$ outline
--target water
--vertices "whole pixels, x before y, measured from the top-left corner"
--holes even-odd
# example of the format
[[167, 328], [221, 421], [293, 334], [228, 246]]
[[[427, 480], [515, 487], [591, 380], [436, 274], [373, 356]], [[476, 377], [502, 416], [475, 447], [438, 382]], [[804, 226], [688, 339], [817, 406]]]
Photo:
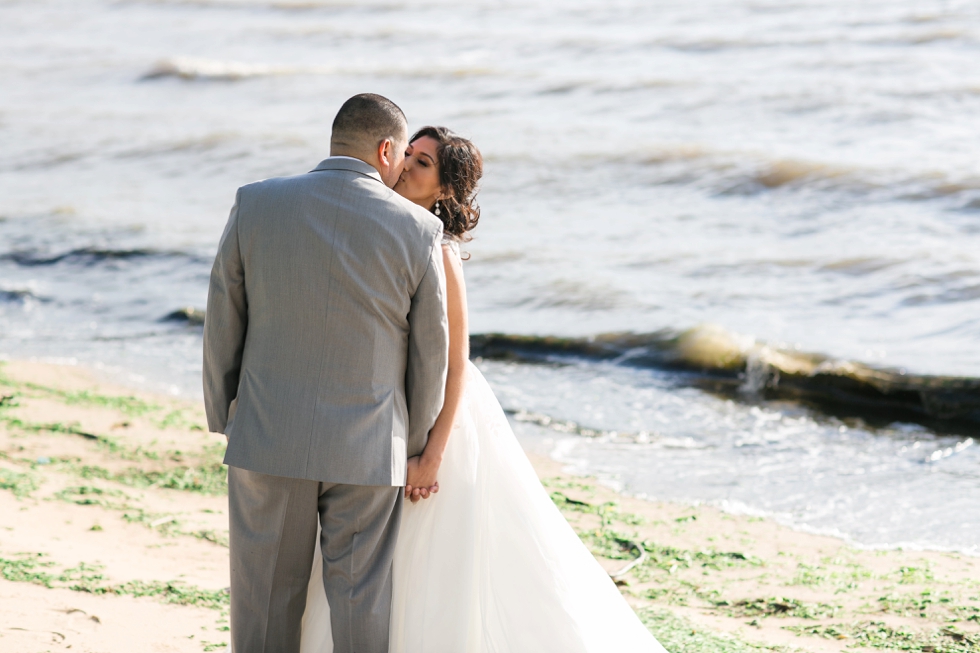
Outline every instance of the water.
[[[217, 0], [7, 0], [0, 13], [0, 353], [102, 365], [134, 382], [199, 396], [200, 331], [162, 318], [180, 306], [204, 307], [211, 258], [236, 187], [256, 179], [308, 170], [327, 155], [330, 121], [342, 100], [365, 89], [386, 94], [402, 105], [413, 124], [446, 124], [477, 141], [488, 161], [481, 198], [484, 214], [466, 269], [473, 331], [567, 335], [683, 328], [709, 322], [745, 336], [847, 359], [929, 373], [980, 376], [980, 70], [980, 8], [969, 2], [700, 0], [696, 2], [381, 2]], [[867, 544], [913, 544], [971, 550], [980, 540], [978, 447], [962, 446], [968, 434], [938, 435], [904, 424], [877, 431], [787, 406], [733, 402], [675, 384], [669, 375], [595, 364], [556, 368], [484, 364], [505, 405], [606, 431], [648, 432], [649, 441], [555, 436], [563, 458], [616, 477], [628, 489], [667, 499], [702, 500], [779, 515], [797, 526], [833, 531]], [[542, 427], [517, 422], [528, 439]]]
[[[579, 470], [590, 472], [632, 492], [660, 499], [711, 503], [736, 512], [771, 515], [788, 524], [811, 531], [841, 536], [859, 544], [954, 549], [980, 555], [980, 514], [975, 505], [980, 478], [978, 443], [973, 437], [934, 435], [922, 427], [902, 423], [873, 431], [852, 422], [814, 415], [791, 405], [747, 405], [679, 387], [668, 374], [585, 364], [559, 368], [484, 362], [480, 365], [505, 407], [515, 412], [515, 432], [534, 450], [551, 455]], [[601, 424], [604, 430], [588, 437], [567, 433], [572, 425], [587, 432]], [[556, 414], [564, 416], [561, 424], [540, 425]]]

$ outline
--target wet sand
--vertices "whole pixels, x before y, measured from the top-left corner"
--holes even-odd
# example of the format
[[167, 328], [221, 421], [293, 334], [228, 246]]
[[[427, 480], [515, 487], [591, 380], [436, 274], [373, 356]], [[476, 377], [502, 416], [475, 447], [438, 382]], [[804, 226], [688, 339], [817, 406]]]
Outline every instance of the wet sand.
[[[227, 523], [224, 472], [220, 464], [224, 436], [207, 433], [201, 404], [114, 386], [82, 368], [20, 361], [3, 364], [0, 375], [0, 651], [210, 651], [227, 644]], [[726, 514], [714, 508], [648, 501], [621, 496], [588, 478], [567, 475], [554, 460], [532, 457], [537, 471], [566, 516], [607, 569], [615, 573], [642, 555], [642, 561], [618, 579], [623, 592], [662, 642], [674, 653], [767, 649], [816, 651], [905, 650], [956, 653], [980, 650], [980, 559], [944, 552], [859, 550], [838, 539], [797, 532], [764, 519]]]

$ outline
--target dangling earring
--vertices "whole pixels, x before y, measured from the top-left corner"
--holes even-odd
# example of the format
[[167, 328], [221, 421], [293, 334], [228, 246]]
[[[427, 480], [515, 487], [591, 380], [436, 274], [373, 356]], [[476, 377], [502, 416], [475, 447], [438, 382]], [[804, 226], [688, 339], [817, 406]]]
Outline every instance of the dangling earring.
[[434, 213], [436, 216], [440, 216], [441, 213], [439, 201], [437, 200], [435, 204]]

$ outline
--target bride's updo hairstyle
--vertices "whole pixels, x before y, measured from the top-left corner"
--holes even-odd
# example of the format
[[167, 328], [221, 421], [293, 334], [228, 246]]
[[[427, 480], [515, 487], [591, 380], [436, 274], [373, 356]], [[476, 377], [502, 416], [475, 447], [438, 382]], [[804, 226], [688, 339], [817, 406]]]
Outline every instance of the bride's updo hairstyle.
[[473, 143], [444, 127], [426, 126], [421, 129], [410, 139], [410, 143], [422, 137], [430, 137], [438, 143], [437, 152], [439, 171], [439, 181], [447, 196], [439, 201], [440, 211], [438, 215], [444, 225], [444, 233], [457, 240], [469, 240], [467, 233], [477, 226], [480, 215], [480, 209], [475, 198], [478, 190], [477, 186], [482, 174], [482, 155]]

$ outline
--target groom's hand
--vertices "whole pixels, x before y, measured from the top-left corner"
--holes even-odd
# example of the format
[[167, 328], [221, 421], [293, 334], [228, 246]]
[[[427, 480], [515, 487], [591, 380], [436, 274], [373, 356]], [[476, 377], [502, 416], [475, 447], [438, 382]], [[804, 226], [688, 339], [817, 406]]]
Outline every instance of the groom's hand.
[[408, 458], [408, 470], [405, 491], [405, 498], [417, 503], [420, 499], [427, 499], [431, 495], [437, 493], [440, 488], [436, 479], [440, 462], [428, 460], [423, 456]]

